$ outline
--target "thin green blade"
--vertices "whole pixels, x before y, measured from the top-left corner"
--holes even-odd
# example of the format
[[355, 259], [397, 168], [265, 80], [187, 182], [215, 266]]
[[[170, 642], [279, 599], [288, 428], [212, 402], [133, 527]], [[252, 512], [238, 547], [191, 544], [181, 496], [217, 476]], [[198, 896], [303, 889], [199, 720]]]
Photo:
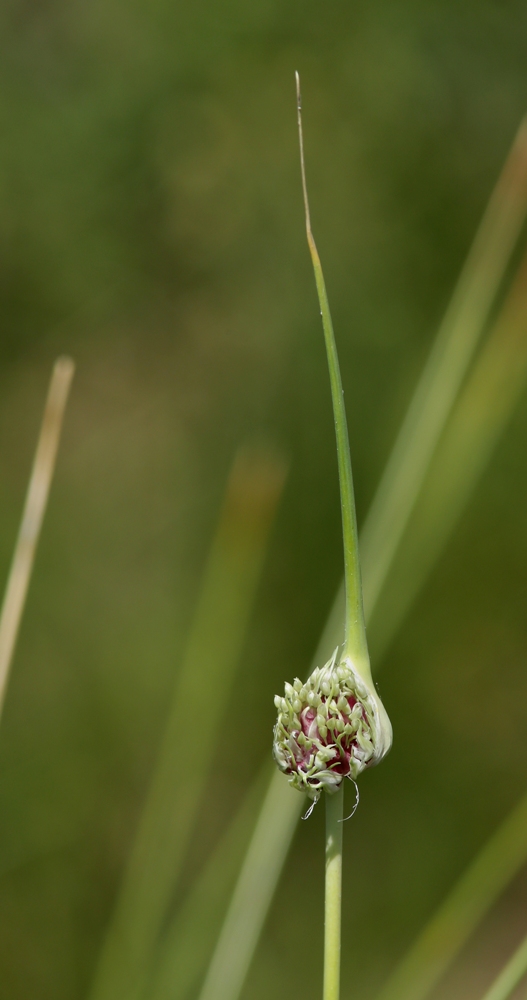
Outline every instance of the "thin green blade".
[[302, 182], [304, 201], [307, 240], [313, 267], [323, 327], [329, 371], [336, 437], [341, 504], [344, 553], [345, 608], [344, 654], [352, 659], [357, 667], [371, 683], [371, 678], [364, 617], [356, 515], [348, 432], [340, 369], [332, 321], [321, 264], [311, 227], [304, 158], [301, 98], [299, 74], [296, 72], [297, 104], [297, 114]]
[[[209, 770], [220, 722], [229, 697], [253, 605], [274, 512], [284, 481], [284, 463], [275, 454], [248, 448], [238, 453], [231, 472], [223, 508], [211, 549], [194, 618], [176, 685], [160, 752], [140, 821], [114, 914], [104, 944], [90, 1000], [113, 1000], [117, 997], [133, 998], [141, 996], [189, 841]], [[207, 699], [207, 724], [200, 728], [199, 740], [181, 740], [181, 722], [191, 705], [198, 705], [200, 697]]]
[[[439, 438], [451, 413], [455, 398], [472, 358], [525, 218], [527, 203], [527, 129], [522, 124], [473, 245], [447, 314], [438, 334], [427, 365], [414, 394], [409, 410], [365, 525], [367, 532], [364, 545], [361, 538], [362, 566], [366, 617], [370, 619], [427, 473]], [[302, 805], [290, 792], [281, 775], [274, 774], [261, 809], [258, 825], [267, 816], [272, 827], [274, 848], [279, 855], [262, 861], [255, 857], [252, 841], [244, 859], [233, 901], [227, 912], [206, 980], [210, 1000], [237, 1000], [272, 897], [290, 845]], [[324, 661], [340, 639], [345, 610], [344, 590], [340, 588], [312, 666]], [[385, 650], [408, 605], [401, 604], [398, 616], [392, 618], [390, 635], [380, 636], [378, 650]], [[244, 913], [239, 906], [242, 889], [251, 904]], [[384, 568], [379, 572], [378, 553], [382, 548]], [[377, 648], [374, 622], [369, 638]], [[426, 401], [430, 398], [439, 401], [433, 406]], [[425, 413], [426, 434], [421, 428]], [[411, 490], [406, 478], [410, 468]]]
[[482, 999], [484, 1000], [508, 1000], [516, 988], [527, 972], [527, 935], [522, 941], [510, 959], [506, 964]]

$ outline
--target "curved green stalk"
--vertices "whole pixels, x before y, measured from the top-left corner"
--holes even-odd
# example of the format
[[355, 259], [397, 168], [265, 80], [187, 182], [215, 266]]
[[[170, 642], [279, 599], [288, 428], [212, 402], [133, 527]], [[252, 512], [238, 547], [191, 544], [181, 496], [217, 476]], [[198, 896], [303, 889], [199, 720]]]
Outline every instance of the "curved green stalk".
[[[451, 385], [454, 380], [457, 392], [472, 359], [525, 218], [527, 202], [527, 127], [522, 124], [488, 207], [433, 348], [432, 355], [418, 383], [411, 405], [390, 460], [390, 475], [384, 475], [364, 528], [361, 544], [366, 612], [369, 621], [376, 607], [380, 586], [378, 556], [383, 555], [382, 576], [388, 575], [383, 553], [387, 554], [390, 569], [400, 540], [439, 439], [457, 396]], [[244, 857], [234, 895], [227, 912], [206, 980], [211, 986], [207, 1000], [237, 1000], [248, 969], [294, 833], [300, 809], [298, 798], [276, 771], [272, 775], [251, 842]], [[442, 969], [447, 966], [497, 896], [524, 862], [527, 795], [448, 897], [437, 916], [438, 926], [431, 936], [430, 947], [439, 949]], [[310, 669], [325, 661], [338, 642], [344, 611], [344, 587], [340, 587]], [[385, 618], [376, 617], [370, 637], [375, 640], [375, 661], [378, 667], [379, 648], [385, 652], [410, 602], [398, 600], [397, 611], [387, 628]], [[424, 445], [418, 430], [432, 397], [441, 402], [442, 423], [426, 419], [428, 430], [425, 470], [420, 459]], [[439, 553], [434, 541], [437, 525], [430, 524], [419, 543], [434, 550], [426, 563], [425, 574]], [[272, 835], [274, 848], [263, 860], [253, 848], [257, 838], [266, 845]], [[454, 378], [452, 366], [447, 368], [439, 341], [447, 343], [451, 366], [454, 353], [459, 363]], [[434, 968], [434, 978], [440, 975], [425, 948], [414, 960]], [[472, 354], [455, 347], [455, 341], [470, 338]], [[467, 464], [457, 466], [457, 475], [463, 480]], [[508, 848], [501, 839], [511, 837], [515, 847]], [[387, 581], [391, 596], [395, 594], [394, 579]], [[412, 960], [407, 967], [409, 976], [414, 976]], [[467, 334], [467, 324], [476, 330], [476, 335]], [[400, 494], [396, 483], [405, 485]], [[245, 900], [245, 909], [240, 905], [242, 896]], [[441, 532], [441, 545], [447, 540]]]
[[[296, 74], [298, 129], [307, 239], [314, 272], [322, 320], [328, 362], [336, 437], [343, 534], [345, 594], [345, 627], [343, 657], [351, 659], [356, 669], [371, 686], [372, 682], [366, 636], [358, 544], [358, 537], [349, 442], [344, 399], [336, 344], [321, 264], [311, 227], [304, 158], [300, 82], [298, 72]], [[326, 862], [324, 972], [323, 1000], [339, 1000], [340, 982], [343, 788], [342, 784], [337, 792], [326, 795]]]
[[345, 624], [344, 655], [350, 657], [359, 671], [372, 683], [366, 637], [359, 558], [358, 537], [348, 434], [343, 392], [336, 346], [331, 317], [320, 260], [311, 228], [304, 159], [301, 105], [300, 80], [296, 73], [298, 126], [307, 239], [314, 272], [323, 326], [328, 362], [335, 424], [341, 503], [344, 551], [345, 588], [346, 594], [345, 607], [346, 611]]

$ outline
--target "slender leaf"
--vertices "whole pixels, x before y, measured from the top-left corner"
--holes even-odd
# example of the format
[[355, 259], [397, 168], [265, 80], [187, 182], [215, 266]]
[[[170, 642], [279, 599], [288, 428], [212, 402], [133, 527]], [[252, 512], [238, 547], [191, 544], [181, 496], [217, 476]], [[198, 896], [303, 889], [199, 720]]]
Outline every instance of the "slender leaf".
[[523, 261], [501, 312], [454, 409], [430, 469], [394, 569], [395, 578], [385, 600], [381, 599], [371, 622], [373, 652], [377, 660], [381, 657], [450, 534], [511, 415], [524, 388], [527, 375], [527, 254]]
[[361, 532], [361, 557], [369, 566], [368, 578], [364, 580], [364, 601], [371, 615], [380, 595], [395, 554], [410, 518], [434, 451], [486, 325], [494, 301], [524, 222], [527, 210], [527, 120], [521, 124], [502, 172], [491, 197], [407, 412]]
[[[92, 1000], [140, 997], [179, 874], [205, 784], [220, 725], [242, 649], [260, 575], [273, 515], [284, 481], [284, 464], [278, 457], [260, 450], [246, 449], [238, 452], [228, 483], [224, 504], [208, 561], [183, 661], [178, 675], [160, 752], [112, 921], [104, 945], [91, 995]], [[206, 704], [206, 720], [192, 740], [181, 739], [182, 720], [199, 710], [200, 696]]]
[[271, 903], [276, 885], [282, 869], [284, 852], [288, 849], [299, 813], [298, 799], [303, 800], [278, 772], [273, 777], [263, 803], [236, 885], [214, 954], [200, 996], [200, 1000], [223, 1000], [227, 997], [239, 995], [261, 932], [261, 914], [266, 913]]
[[[451, 412], [455, 397], [472, 358], [525, 218], [527, 203], [527, 128], [522, 124], [475, 241], [454, 296], [410, 405], [409, 410], [389, 463], [390, 472], [383, 477], [368, 519], [365, 545], [361, 544], [364, 600], [367, 621], [372, 616], [385, 579], [431, 463], [436, 445]], [[224, 972], [224, 980], [214, 979], [214, 1000], [237, 1000], [293, 836], [301, 805], [284, 791], [281, 800], [278, 789], [281, 775], [273, 775], [256, 828], [260, 837], [261, 825], [267, 815], [279, 857], [268, 858], [268, 867], [255, 854], [252, 840], [245, 857], [232, 903], [228, 910], [205, 982], [213, 984], [213, 970]], [[338, 593], [315, 662], [320, 662], [339, 641], [345, 604], [342, 588]], [[239, 906], [239, 891], [250, 885], [251, 907], [244, 915]], [[438, 401], [430, 411], [426, 436], [420, 428], [429, 397]], [[378, 551], [386, 545], [389, 557], [381, 576], [376, 563]], [[238, 947], [236, 936], [244, 919], [250, 922], [252, 930]], [[399, 618], [392, 617], [391, 636], [406, 609], [401, 602]], [[412, 490], [403, 488], [408, 468], [413, 485]], [[387, 641], [381, 640], [378, 649], [386, 649]], [[466, 332], [467, 324], [471, 331], [470, 338]], [[453, 378], [452, 365], [457, 373]]]
[[211, 952], [224, 909], [226, 897], [235, 884], [241, 854], [246, 846], [254, 825], [255, 814], [269, 776], [269, 763], [267, 761], [260, 778], [254, 782], [233, 819], [207, 861], [203, 869], [170, 922], [153, 959], [151, 979], [145, 995], [150, 1000], [161, 1000], [169, 997], [175, 1000], [185, 997], [199, 977]]
[[502, 970], [484, 996], [482, 1000], [508, 1000], [517, 986], [527, 973], [527, 935], [522, 941], [514, 953], [509, 961]]
[[429, 994], [446, 971], [483, 918], [506, 887], [518, 873], [527, 859], [527, 794], [521, 800], [480, 851], [420, 933], [379, 994], [376, 1000], [420, 1000]]
[[[262, 923], [275, 890], [297, 823], [303, 800], [274, 767], [256, 821], [253, 825], [251, 844], [245, 855], [215, 953], [219, 975], [226, 974], [224, 980], [229, 991], [240, 990], [261, 932]], [[153, 972], [153, 982], [145, 992], [145, 1000], [184, 1000], [187, 983], [193, 985], [204, 967], [179, 948], [172, 955], [171, 950], [177, 943], [181, 917], [175, 915], [156, 960], [160, 963], [158, 970]], [[329, 618], [312, 663], [313, 668], [327, 657], [326, 653], [335, 646], [341, 636], [344, 613], [343, 603], [337, 602]], [[200, 917], [200, 899], [206, 900], [216, 892], [218, 872], [215, 853], [195, 888], [184, 912], [190, 909]], [[234, 825], [224, 841], [223, 865], [239, 866], [239, 841]], [[262, 801], [262, 792], [259, 778], [247, 794], [247, 808], [256, 800]], [[212, 964], [209, 969], [211, 982], [219, 986]], [[262, 841], [268, 845], [261, 856], [257, 852]], [[269, 776], [270, 764], [266, 771]]]
[[[391, 619], [387, 612], [380, 617], [384, 629], [379, 638], [380, 649], [385, 648], [465, 505], [469, 495], [512, 411], [527, 380], [527, 259], [526, 255], [502, 312], [456, 407], [435, 460], [404, 548], [405, 562], [392, 593]], [[424, 1000], [447, 969], [481, 918], [527, 858], [527, 800], [522, 800], [516, 811], [500, 831], [467, 872], [397, 967], [377, 1000]], [[498, 844], [501, 857], [497, 856], [494, 843]]]

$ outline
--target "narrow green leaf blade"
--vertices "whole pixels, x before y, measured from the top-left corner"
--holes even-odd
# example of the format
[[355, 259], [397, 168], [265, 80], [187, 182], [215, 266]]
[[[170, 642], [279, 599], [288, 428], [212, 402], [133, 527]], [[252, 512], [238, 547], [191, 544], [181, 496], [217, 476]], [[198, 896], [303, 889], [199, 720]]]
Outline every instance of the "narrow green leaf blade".
[[480, 851], [423, 929], [410, 949], [400, 962], [376, 1000], [421, 1000], [429, 994], [444, 974], [478, 925], [502, 892], [523, 866], [527, 858], [527, 795], [525, 795]]
[[266, 762], [261, 774], [245, 796], [236, 814], [170, 922], [153, 958], [150, 981], [145, 996], [149, 1000], [184, 1000], [199, 978], [211, 953], [225, 907], [225, 900], [236, 882], [240, 858], [245, 850], [254, 826], [255, 815], [269, 779], [270, 762]]
[[497, 977], [494, 982], [484, 996], [482, 1000], [507, 1000], [513, 993], [517, 986], [527, 973], [527, 935], [522, 941], [508, 962]]
[[[456, 394], [469, 366], [525, 218], [527, 206], [527, 127], [522, 124], [502, 174], [499, 179], [450, 305], [415, 393], [366, 523], [368, 530], [364, 545], [361, 537], [364, 601], [367, 620], [373, 612], [431, 462], [435, 448], [451, 412]], [[252, 843], [245, 858], [239, 883], [252, 884], [254, 890], [250, 916], [253, 929], [250, 939], [251, 953], [235, 947], [237, 924], [230, 907], [212, 961], [216, 968], [225, 969], [225, 980], [216, 984], [215, 1000], [237, 1000], [267, 912], [267, 902], [273, 894], [292, 839], [302, 804], [286, 796], [272, 819], [276, 836], [276, 850], [282, 852], [279, 859], [273, 858], [268, 870], [262, 863], [253, 862]], [[339, 641], [345, 609], [344, 587], [338, 592], [313, 665], [323, 662]], [[272, 815], [269, 806], [274, 800], [281, 775], [274, 775], [259, 815]], [[431, 408], [426, 435], [419, 427], [429, 396], [439, 401], [440, 421], [435, 406]], [[391, 635], [380, 636], [379, 651], [384, 651], [406, 609], [401, 602], [399, 615], [392, 622]], [[380, 548], [388, 555], [381, 575], [377, 559]], [[405, 481], [409, 467], [412, 489]], [[261, 880], [266, 890], [260, 894], [257, 887]], [[375, 646], [375, 626], [369, 634]], [[461, 347], [455, 343], [460, 337], [464, 340]], [[229, 962], [221, 958], [230, 955]], [[451, 371], [452, 360], [457, 361]]]
[[403, 537], [403, 544], [393, 566], [393, 578], [389, 576], [386, 597], [381, 596], [371, 620], [372, 648], [376, 663], [384, 653], [464, 509], [472, 492], [512, 414], [524, 389], [527, 377], [527, 255], [521, 265], [502, 309], [455, 406], [438, 447], [417, 502], [411, 524]]
[[398, 435], [361, 532], [361, 553], [364, 567], [368, 563], [368, 574], [364, 578], [364, 600], [369, 616], [373, 613], [423, 483], [434, 452], [459, 390], [472, 361], [525, 219], [527, 210], [527, 119], [521, 124], [501, 174], [491, 197]]
[[[286, 473], [282, 459], [266, 450], [244, 449], [238, 453], [231, 472], [223, 508], [212, 545], [183, 661], [179, 672], [158, 759], [140, 821], [114, 914], [105, 939], [90, 1000], [114, 1000], [118, 996], [129, 1000], [141, 996], [185, 854], [209, 770], [221, 720], [231, 690], [259, 580], [271, 524]], [[182, 723], [200, 688], [207, 703], [207, 725], [200, 728], [199, 740], [181, 741]]]

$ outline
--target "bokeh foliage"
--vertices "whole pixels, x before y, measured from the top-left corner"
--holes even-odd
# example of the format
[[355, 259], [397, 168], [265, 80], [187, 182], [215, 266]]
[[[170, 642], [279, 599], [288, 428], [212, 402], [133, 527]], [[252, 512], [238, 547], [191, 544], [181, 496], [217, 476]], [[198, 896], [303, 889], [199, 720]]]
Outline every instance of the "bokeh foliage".
[[[59, 464], [0, 734], [0, 952], [2, 991], [10, 1000], [85, 998], [143, 800], [233, 453], [240, 443], [256, 435], [274, 441], [290, 458], [290, 473], [242, 663], [228, 730], [219, 744], [180, 894], [189, 886], [269, 750], [274, 692], [309, 663], [341, 573], [338, 490], [324, 352], [304, 235], [296, 140], [293, 70], [302, 72], [312, 214], [332, 305], [346, 393], [359, 519], [363, 518], [439, 319], [525, 106], [526, 14], [520, 3], [300, 3], [296, 0], [183, 4], [11, 2], [0, 10], [0, 287], [2, 302], [0, 422], [0, 569], [7, 572], [51, 362], [58, 351], [72, 353], [78, 366]], [[363, 780], [361, 808], [347, 831], [343, 994], [373, 996], [395, 959], [456, 876], [526, 786], [527, 775], [527, 525], [525, 516], [527, 403], [524, 398], [456, 531], [384, 663], [381, 686], [397, 735], [391, 757]], [[243, 996], [259, 1000], [269, 994], [319, 996], [322, 818], [316, 814], [300, 830]], [[475, 997], [521, 936], [526, 885], [524, 874], [483, 928], [444, 988], [449, 997]]]

